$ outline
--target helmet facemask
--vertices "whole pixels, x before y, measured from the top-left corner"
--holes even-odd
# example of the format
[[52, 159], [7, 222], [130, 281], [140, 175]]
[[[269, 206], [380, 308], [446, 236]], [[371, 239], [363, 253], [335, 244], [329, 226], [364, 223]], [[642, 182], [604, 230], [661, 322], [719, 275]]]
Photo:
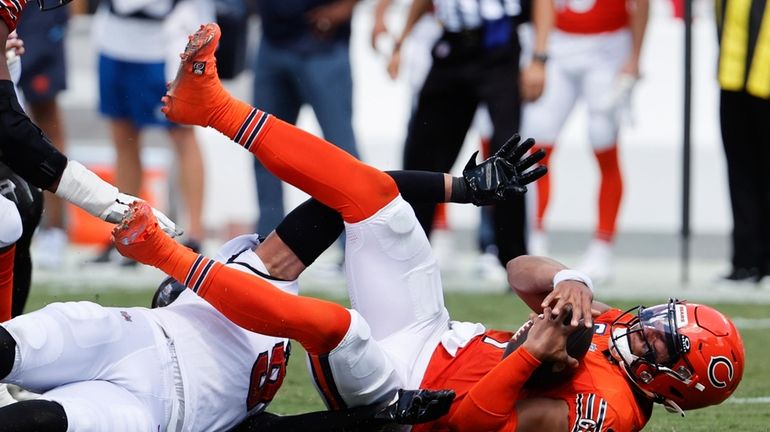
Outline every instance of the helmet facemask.
[[677, 308], [685, 308], [684, 303], [670, 298], [668, 304], [649, 307], [639, 306], [629, 309], [615, 320], [611, 326], [611, 352], [629, 378], [640, 391], [655, 402], [663, 404], [669, 411], [684, 414], [683, 410], [672, 400], [655, 391], [659, 387], [655, 382], [673, 382], [683, 386], [695, 386], [696, 390], [700, 390], [704, 387], [699, 384], [685, 355], [690, 349], [689, 337], [678, 333], [677, 316]]

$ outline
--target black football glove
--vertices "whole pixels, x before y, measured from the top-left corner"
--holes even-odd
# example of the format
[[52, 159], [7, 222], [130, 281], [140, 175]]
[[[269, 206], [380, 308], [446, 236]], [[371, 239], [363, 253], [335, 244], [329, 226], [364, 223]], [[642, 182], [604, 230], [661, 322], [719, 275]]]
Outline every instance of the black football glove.
[[399, 389], [398, 394], [398, 400], [391, 404], [375, 415], [375, 418], [385, 420], [399, 424], [409, 425], [423, 423], [435, 420], [448, 413], [456, 393], [452, 390], [407, 390]]
[[524, 194], [527, 190], [526, 185], [544, 176], [547, 172], [547, 168], [540, 165], [528, 170], [545, 157], [545, 152], [541, 149], [523, 158], [536, 142], [531, 138], [521, 142], [521, 137], [516, 133], [492, 156], [477, 165], [475, 161], [478, 151], [474, 153], [464, 168], [462, 177], [467, 186], [470, 196], [470, 202], [478, 206], [487, 205], [506, 200], [514, 196]]

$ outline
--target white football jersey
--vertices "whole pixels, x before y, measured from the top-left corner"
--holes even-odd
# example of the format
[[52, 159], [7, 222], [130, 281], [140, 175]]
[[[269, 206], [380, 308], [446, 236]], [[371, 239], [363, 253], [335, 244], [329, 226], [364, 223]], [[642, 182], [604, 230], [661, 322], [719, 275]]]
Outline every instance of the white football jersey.
[[[286, 361], [288, 357], [288, 339], [268, 336], [247, 331], [233, 323], [208, 303], [190, 290], [185, 290], [174, 303], [166, 307], [152, 310], [151, 314], [174, 344], [182, 378], [184, 397], [184, 417], [182, 430], [208, 431], [229, 429], [244, 419], [247, 414], [264, 410], [280, 387], [286, 372]], [[258, 273], [267, 273], [264, 266], [250, 247], [227, 257], [228, 265], [261, 277], [287, 292], [297, 294], [297, 283], [273, 280]]]

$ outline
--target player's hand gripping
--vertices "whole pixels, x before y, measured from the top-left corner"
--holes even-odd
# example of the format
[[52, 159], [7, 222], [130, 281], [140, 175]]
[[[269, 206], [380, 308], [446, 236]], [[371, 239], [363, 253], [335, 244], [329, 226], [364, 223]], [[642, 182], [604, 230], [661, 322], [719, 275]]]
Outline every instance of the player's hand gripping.
[[549, 362], [564, 365], [567, 367], [574, 368], [578, 366], [578, 361], [567, 353], [566, 344], [568, 336], [576, 329], [568, 323], [563, 322], [571, 312], [571, 307], [563, 307], [558, 314], [553, 313], [552, 308], [546, 307], [541, 315], [533, 314], [530, 315], [530, 320], [534, 323], [529, 331], [527, 339], [522, 346], [533, 356], [544, 363]]
[[582, 319], [585, 326], [589, 328], [593, 325], [593, 317], [594, 311], [592, 310], [593, 294], [587, 285], [579, 281], [573, 280], [565, 280], [558, 283], [541, 303], [542, 308], [551, 307], [553, 314], [560, 314], [564, 308], [572, 308], [573, 312], [570, 326], [577, 327]]
[[545, 153], [542, 149], [524, 157], [533, 146], [535, 142], [531, 138], [521, 142], [521, 137], [516, 133], [492, 156], [477, 165], [475, 161], [478, 151], [473, 154], [463, 170], [463, 177], [471, 193], [471, 202], [478, 206], [487, 205], [506, 200], [514, 196], [524, 194], [527, 190], [526, 185], [542, 177], [547, 171], [546, 167], [540, 166], [529, 169], [545, 157]]

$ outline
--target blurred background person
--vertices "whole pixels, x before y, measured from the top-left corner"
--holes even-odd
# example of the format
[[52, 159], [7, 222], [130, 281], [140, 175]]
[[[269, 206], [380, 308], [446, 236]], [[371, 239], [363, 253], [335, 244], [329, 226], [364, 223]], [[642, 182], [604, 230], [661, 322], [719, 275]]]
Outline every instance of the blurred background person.
[[770, 172], [770, 68], [770, 8], [765, 1], [755, 0], [740, 1], [726, 0], [717, 3], [716, 17], [720, 46], [718, 62], [718, 79], [720, 87], [720, 113], [721, 133], [726, 160], [733, 226], [731, 238], [732, 255], [731, 260], [732, 269], [722, 279], [727, 282], [757, 283], [770, 272]]
[[[586, 102], [588, 111], [588, 136], [599, 166], [601, 178], [598, 196], [598, 216], [594, 237], [577, 267], [599, 282], [608, 280], [613, 274], [612, 246], [616, 231], [616, 222], [620, 207], [623, 185], [618, 155], [618, 139], [621, 116], [624, 109], [629, 109], [631, 89], [639, 76], [639, 60], [649, 13], [649, 0], [623, 0], [591, 1], [567, 0], [555, 2], [555, 28], [550, 36], [548, 53], [534, 50], [531, 61], [546, 64], [546, 86], [542, 97], [524, 108], [522, 134], [536, 139], [537, 146], [546, 150], [544, 165], [548, 164], [558, 136], [579, 98]], [[537, 201], [535, 222], [530, 241], [530, 253], [537, 255], [548, 255], [545, 221], [545, 216], [550, 196], [550, 175], [536, 183]]]
[[[519, 128], [521, 99], [536, 99], [542, 91], [544, 72], [542, 65], [532, 64], [519, 74], [519, 60], [520, 48], [517, 30], [519, 23], [532, 17], [536, 35], [535, 43], [539, 51], [544, 52], [553, 17], [551, 0], [534, 0], [532, 4], [507, 1], [481, 0], [413, 0], [401, 37], [396, 40], [389, 68], [391, 75], [397, 74], [401, 61], [401, 47], [423, 15], [432, 10], [442, 27], [442, 34], [432, 48], [432, 64], [419, 93], [414, 113], [410, 121], [404, 151], [404, 169], [449, 171], [456, 160], [476, 111], [481, 103], [487, 107], [493, 128], [489, 151], [494, 154]], [[523, 198], [518, 198], [493, 206], [492, 219], [500, 264], [506, 263], [515, 256], [526, 254], [526, 217]], [[435, 209], [433, 204], [413, 206], [423, 228], [430, 236]]]
[[[389, 62], [388, 72], [392, 79], [396, 79], [398, 75], [404, 76], [408, 85], [410, 109], [412, 116], [416, 108], [419, 94], [432, 63], [431, 50], [442, 35], [442, 26], [433, 13], [432, 8], [419, 18], [403, 42], [403, 46], [393, 46], [393, 37], [389, 32], [386, 17], [388, 11], [393, 4], [393, 0], [377, 0], [374, 9], [373, 24], [370, 39], [371, 45], [374, 50], [386, 55], [393, 54], [399, 57], [394, 61]], [[504, 280], [506, 274], [497, 259], [497, 247], [495, 243], [491, 207], [481, 207], [478, 241], [480, 256], [475, 264], [475, 270], [481, 278]], [[436, 207], [432, 228], [431, 243], [442, 270], [453, 271], [456, 247], [446, 203], [438, 203]], [[490, 156], [489, 150], [493, 127], [486, 107], [480, 106], [477, 110], [471, 127], [480, 135], [479, 145], [482, 159]]]
[[[178, 185], [186, 213], [182, 221], [186, 236], [184, 244], [198, 251], [205, 234], [202, 222], [204, 171], [201, 153], [192, 127], [171, 124], [161, 112], [161, 97], [166, 93], [167, 70], [175, 70], [176, 66], [167, 65], [172, 48], [179, 44], [170, 37], [179, 37], [179, 32], [168, 29], [166, 21], [176, 8], [189, 7], [188, 12], [194, 12], [196, 0], [105, 0], [100, 3], [93, 22], [93, 40], [99, 53], [99, 111], [109, 122], [111, 135], [116, 151], [116, 186], [126, 193], [138, 196], [142, 186], [141, 131], [149, 127], [162, 127], [168, 131], [178, 161]], [[111, 244], [94, 262], [109, 262], [114, 255]]]
[[[352, 124], [353, 108], [353, 85], [350, 60], [351, 17], [358, 0], [251, 0], [261, 19], [261, 37], [254, 65], [253, 102], [255, 106], [295, 125], [301, 108], [305, 103], [312, 107], [321, 129], [323, 137], [357, 158], [359, 157]], [[267, 233], [271, 232], [282, 219], [285, 212], [282, 182], [267, 171], [256, 159], [254, 163], [259, 212], [256, 233]]]
[[[65, 131], [59, 105], [57, 100], [59, 93], [65, 90], [67, 86], [65, 43], [69, 13], [69, 7], [62, 7], [43, 12], [37, 7], [30, 7], [25, 9], [18, 23], [17, 33], [24, 41], [26, 47], [19, 85], [23, 95], [23, 105], [30, 117], [48, 136], [55, 147], [65, 153], [66, 146]], [[64, 202], [52, 193], [45, 191], [45, 218], [35, 240], [36, 264], [46, 268], [57, 269], [63, 265], [63, 259], [68, 242], [65, 208]]]

